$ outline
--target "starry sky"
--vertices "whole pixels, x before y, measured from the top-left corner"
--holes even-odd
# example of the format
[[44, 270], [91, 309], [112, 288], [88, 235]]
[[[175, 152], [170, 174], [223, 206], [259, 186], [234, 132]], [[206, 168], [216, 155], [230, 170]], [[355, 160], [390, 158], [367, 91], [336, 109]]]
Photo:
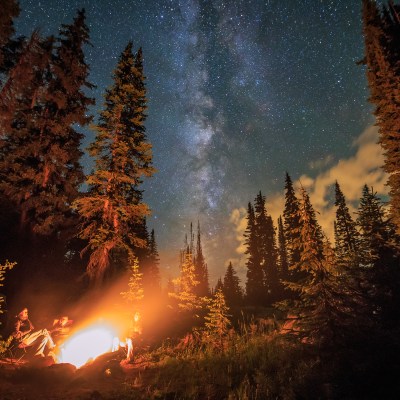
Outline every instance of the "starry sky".
[[[345, 194], [352, 202], [361, 196], [361, 186], [366, 182], [384, 191], [384, 177], [379, 168], [381, 157], [368, 98], [365, 69], [355, 63], [364, 57], [360, 0], [45, 0], [20, 0], [21, 13], [16, 22], [17, 34], [28, 34], [38, 26], [43, 35], [57, 34], [60, 23], [70, 24], [78, 8], [85, 7], [92, 45], [86, 48], [86, 59], [91, 69], [90, 81], [98, 86], [92, 93], [98, 104], [91, 110], [95, 116], [102, 107], [102, 95], [111, 82], [111, 74], [124, 47], [132, 39], [135, 48], [143, 47], [149, 106], [146, 127], [149, 141], [153, 144], [154, 167], [159, 171], [144, 184], [144, 199], [152, 209], [148, 228], [155, 228], [163, 277], [174, 277], [178, 274], [179, 253], [191, 223], [201, 226], [203, 250], [209, 269], [211, 286], [224, 274], [227, 263], [231, 261], [245, 283], [245, 257], [242, 244], [246, 208], [260, 190], [267, 197], [267, 209], [276, 219], [282, 211], [285, 172], [308, 188], [315, 206], [320, 212], [321, 223], [328, 233], [331, 229], [331, 186], [337, 178]], [[93, 133], [86, 129], [85, 146], [93, 140]], [[90, 169], [90, 160], [85, 156], [83, 163]]]

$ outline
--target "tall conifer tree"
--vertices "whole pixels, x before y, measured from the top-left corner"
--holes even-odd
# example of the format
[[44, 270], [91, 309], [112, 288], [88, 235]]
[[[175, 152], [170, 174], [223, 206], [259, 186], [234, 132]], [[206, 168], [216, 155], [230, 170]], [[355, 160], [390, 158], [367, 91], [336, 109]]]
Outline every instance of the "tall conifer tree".
[[293, 333], [298, 337], [307, 339], [314, 343], [333, 345], [343, 333], [343, 328], [349, 324], [352, 318], [348, 305], [346, 293], [340, 279], [330, 271], [335, 271], [335, 258], [333, 250], [328, 241], [322, 238], [322, 231], [315, 217], [315, 213], [306, 191], [302, 188], [302, 200], [300, 204], [299, 213], [301, 227], [299, 239], [295, 244], [300, 251], [300, 260], [295, 267], [304, 272], [302, 281], [288, 283], [290, 288], [299, 293], [299, 297], [293, 301], [285, 304], [290, 306], [286, 309], [295, 319], [294, 329]]
[[261, 192], [256, 196], [254, 209], [255, 211], [255, 219], [256, 241], [258, 247], [259, 261], [261, 267], [263, 271], [264, 287], [264, 304], [269, 305], [277, 300], [279, 292], [279, 284], [278, 271], [277, 256], [276, 237], [275, 230], [271, 216], [267, 212], [265, 195], [264, 197]]
[[208, 270], [203, 253], [201, 241], [201, 236], [200, 225], [198, 221], [197, 232], [196, 252], [194, 256], [194, 260], [196, 279], [199, 283], [196, 289], [197, 294], [200, 296], [207, 296], [210, 294], [209, 283]]
[[174, 280], [175, 291], [169, 294], [170, 298], [176, 299], [179, 310], [185, 312], [198, 310], [203, 307], [203, 301], [196, 293], [196, 286], [200, 283], [196, 280], [195, 267], [193, 261], [193, 256], [190, 250], [190, 246], [181, 252], [181, 257], [180, 276]]
[[20, 10], [19, 3], [15, 0], [3, 0], [1, 5], [0, 22], [0, 88], [2, 83], [1, 74], [7, 73], [15, 61], [15, 57], [16, 43], [12, 38], [15, 32], [14, 23], [14, 19], [19, 16]]
[[363, 191], [358, 210], [357, 226], [360, 232], [360, 252], [361, 264], [365, 271], [368, 293], [368, 297], [371, 302], [371, 316], [375, 316], [382, 322], [390, 324], [398, 324], [400, 320], [397, 310], [400, 305], [400, 296], [398, 288], [400, 283], [400, 259], [399, 238], [395, 232], [395, 227], [387, 217], [382, 203], [376, 193], [365, 185]]
[[281, 215], [278, 219], [278, 250], [279, 280], [281, 291], [279, 294], [281, 298], [287, 297], [288, 293], [284, 293], [284, 282], [289, 279], [289, 267], [287, 249], [287, 245], [285, 233], [282, 219]]
[[264, 282], [264, 273], [261, 265], [259, 261], [260, 260], [259, 249], [257, 243], [257, 238], [254, 209], [251, 203], [249, 201], [247, 216], [247, 228], [245, 233], [246, 241], [246, 253], [248, 257], [246, 264], [247, 269], [246, 278], [247, 276], [246, 285], [246, 298], [249, 303], [253, 305], [262, 304], [265, 297]]
[[342, 265], [353, 266], [358, 265], [357, 261], [359, 252], [359, 235], [355, 223], [350, 214], [350, 212], [347, 206], [345, 197], [337, 181], [335, 184], [335, 204], [336, 208], [335, 229], [335, 252], [338, 264]]
[[231, 261], [227, 268], [224, 278], [222, 288], [226, 301], [227, 305], [230, 307], [235, 307], [240, 306], [243, 300], [243, 296], [242, 289], [240, 285], [240, 280], [236, 273], [235, 269], [233, 267]]
[[95, 158], [95, 168], [88, 178], [89, 192], [75, 203], [82, 220], [81, 238], [89, 241], [86, 250], [90, 251], [90, 259], [87, 269], [90, 276], [94, 281], [101, 281], [110, 264], [110, 257], [120, 251], [131, 256], [137, 247], [145, 247], [146, 243], [137, 232], [149, 210], [148, 206], [142, 202], [142, 191], [140, 187], [143, 177], [153, 175], [151, 144], [146, 139], [144, 123], [146, 118], [146, 102], [141, 49], [135, 57], [132, 51], [131, 41], [121, 54], [113, 76], [114, 83], [106, 92], [104, 109], [101, 113], [99, 123], [95, 126], [96, 140], [89, 148], [90, 155]]
[[367, 76], [370, 93], [370, 101], [376, 107], [374, 112], [379, 129], [380, 141], [385, 156], [384, 169], [389, 175], [388, 182], [390, 198], [390, 209], [391, 217], [397, 228], [397, 233], [400, 234], [400, 153], [399, 149], [400, 143], [400, 53], [398, 44], [400, 40], [400, 6], [390, 3], [389, 9], [383, 5], [382, 13], [379, 9], [377, 3], [373, 0], [363, 0], [363, 30], [365, 42], [365, 57], [364, 62], [367, 67]]
[[288, 173], [286, 173], [285, 182], [285, 201], [283, 215], [283, 222], [284, 230], [286, 237], [287, 248], [288, 254], [288, 260], [289, 266], [298, 263], [300, 259], [300, 250], [295, 245], [296, 241], [297, 241], [300, 234], [299, 202], [296, 196], [291, 178]]
[[154, 228], [147, 239], [147, 244], [145, 257], [143, 259], [141, 264], [143, 273], [143, 284], [145, 291], [150, 293], [155, 294], [161, 290], [160, 281], [159, 258], [155, 236]]
[[64, 228], [71, 216], [71, 204], [78, 194], [79, 187], [83, 180], [83, 173], [79, 161], [82, 154], [79, 148], [83, 135], [76, 130], [76, 125], [85, 126], [91, 119], [87, 116], [88, 106], [94, 102], [83, 93], [83, 89], [92, 87], [87, 81], [89, 69], [84, 60], [83, 47], [88, 41], [88, 29], [85, 23], [84, 11], [79, 11], [72, 25], [63, 25], [53, 54], [53, 39], [43, 40], [35, 32], [30, 40], [2, 90], [1, 99], [2, 106], [5, 111], [1, 123], [5, 133], [1, 145], [0, 170], [4, 177], [2, 181], [2, 190], [16, 206], [21, 215], [21, 226], [43, 235], [53, 234]]

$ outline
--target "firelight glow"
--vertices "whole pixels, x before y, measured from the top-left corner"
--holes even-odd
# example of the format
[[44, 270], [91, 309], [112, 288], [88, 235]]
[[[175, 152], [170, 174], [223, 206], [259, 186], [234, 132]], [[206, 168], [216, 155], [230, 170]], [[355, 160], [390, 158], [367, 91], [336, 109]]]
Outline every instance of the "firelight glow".
[[73, 364], [78, 368], [102, 354], [111, 351], [113, 343], [113, 338], [115, 335], [109, 327], [96, 325], [98, 326], [93, 326], [78, 332], [62, 345], [60, 354], [58, 355], [59, 362]]

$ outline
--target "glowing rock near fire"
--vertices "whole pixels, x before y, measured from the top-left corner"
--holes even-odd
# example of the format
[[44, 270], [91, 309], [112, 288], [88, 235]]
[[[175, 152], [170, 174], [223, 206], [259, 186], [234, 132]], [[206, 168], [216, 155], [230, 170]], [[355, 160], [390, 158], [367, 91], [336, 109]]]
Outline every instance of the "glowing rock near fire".
[[82, 331], [78, 332], [62, 345], [61, 352], [58, 358], [60, 362], [73, 364], [78, 368], [102, 354], [111, 351], [113, 344], [113, 339], [114, 335], [111, 330], [103, 326], [94, 326], [86, 329]]

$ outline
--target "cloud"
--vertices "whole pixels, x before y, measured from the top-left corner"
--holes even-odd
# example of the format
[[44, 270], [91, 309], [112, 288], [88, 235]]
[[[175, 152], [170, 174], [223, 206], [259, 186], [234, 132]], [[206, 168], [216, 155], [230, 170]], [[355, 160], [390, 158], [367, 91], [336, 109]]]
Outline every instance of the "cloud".
[[[352, 146], [355, 148], [355, 155], [346, 159], [342, 159], [328, 169], [322, 172], [314, 178], [304, 174], [294, 183], [297, 188], [301, 185], [308, 191], [311, 201], [317, 213], [318, 220], [326, 235], [333, 241], [333, 223], [335, 218], [334, 195], [333, 186], [337, 180], [345, 196], [347, 204], [351, 212], [355, 212], [365, 184], [373, 188], [380, 195], [387, 195], [388, 191], [386, 186], [387, 176], [381, 167], [384, 161], [382, 150], [378, 143], [378, 130], [374, 125], [366, 129], [354, 142]], [[238, 243], [236, 250], [238, 254], [243, 255], [245, 250], [244, 239], [244, 233], [247, 227], [246, 212], [244, 208], [232, 210], [229, 221], [234, 225], [235, 236]], [[266, 207], [268, 212], [272, 217], [277, 227], [277, 220], [284, 210], [284, 193], [275, 193], [267, 197]], [[247, 257], [239, 257], [243, 267]]]
[[331, 155], [329, 155], [323, 159], [312, 161], [309, 162], [309, 168], [313, 170], [314, 169], [320, 170], [321, 169], [325, 168], [330, 165], [334, 161], [334, 157]]
[[326, 171], [321, 173], [314, 179], [306, 175], [301, 176], [299, 180], [309, 193], [311, 201], [314, 207], [319, 213], [318, 219], [325, 233], [333, 240], [333, 223], [335, 216], [334, 197], [333, 188], [336, 181], [340, 184], [341, 189], [345, 196], [350, 210], [355, 211], [362, 193], [362, 189], [365, 184], [373, 187], [375, 191], [381, 195], [387, 195], [388, 190], [385, 184], [387, 180], [387, 176], [381, 167], [384, 163], [384, 159], [381, 147], [378, 143], [378, 129], [374, 126], [370, 126], [354, 141], [353, 145], [356, 149], [355, 155], [347, 159], [342, 159]]

